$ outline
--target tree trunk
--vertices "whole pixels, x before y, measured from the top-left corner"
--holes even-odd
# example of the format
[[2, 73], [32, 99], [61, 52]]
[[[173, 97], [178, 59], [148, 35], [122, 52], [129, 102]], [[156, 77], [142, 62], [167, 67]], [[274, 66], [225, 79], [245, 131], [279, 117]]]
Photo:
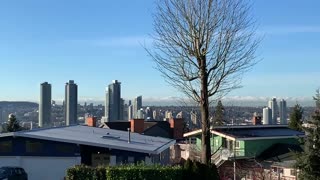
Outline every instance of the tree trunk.
[[211, 155], [210, 136], [209, 113], [209, 108], [208, 89], [208, 77], [206, 69], [206, 58], [202, 57], [200, 61], [201, 61], [200, 69], [201, 87], [201, 100], [200, 104], [201, 114], [202, 134], [202, 138], [201, 145], [202, 146], [201, 150], [201, 162], [205, 164], [210, 164], [211, 160]]

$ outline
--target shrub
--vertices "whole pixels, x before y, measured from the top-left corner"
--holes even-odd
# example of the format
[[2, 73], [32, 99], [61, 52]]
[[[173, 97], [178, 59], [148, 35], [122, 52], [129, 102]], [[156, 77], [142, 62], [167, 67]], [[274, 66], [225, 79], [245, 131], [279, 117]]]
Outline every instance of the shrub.
[[120, 166], [108, 167], [107, 170], [107, 180], [177, 180], [182, 179], [184, 170], [181, 167], [177, 166], [169, 167], [171, 166], [161, 166], [157, 165], [151, 166], [139, 165], [133, 166], [135, 165], [123, 165], [125, 166]]
[[92, 180], [93, 178], [94, 172], [93, 174], [94, 168], [83, 165], [78, 165], [72, 168], [69, 168], [67, 171], [67, 180]]
[[67, 170], [67, 180], [186, 180], [184, 179], [218, 180], [219, 178], [217, 169], [215, 165], [207, 165], [189, 160], [182, 166], [162, 166], [158, 165], [148, 166], [143, 164], [137, 165], [126, 165], [106, 167], [96, 167], [96, 168], [80, 165], [73, 167]]
[[214, 164], [210, 165], [206, 165], [199, 162], [193, 161], [192, 161], [189, 159], [185, 162], [184, 167], [184, 171], [185, 171], [184, 175], [184, 179], [193, 179], [212, 180], [218, 180], [220, 179], [217, 168]]

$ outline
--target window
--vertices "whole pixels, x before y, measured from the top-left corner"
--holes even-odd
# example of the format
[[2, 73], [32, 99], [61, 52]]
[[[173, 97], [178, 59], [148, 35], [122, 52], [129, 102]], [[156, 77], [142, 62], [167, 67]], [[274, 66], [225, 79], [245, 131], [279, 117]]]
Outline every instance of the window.
[[297, 174], [296, 170], [295, 169], [291, 169], [290, 172], [291, 177], [292, 176], [296, 176]]
[[116, 156], [116, 164], [119, 165], [123, 164], [124, 162], [124, 157], [122, 156]]
[[128, 162], [129, 164], [134, 163], [134, 157], [130, 156], [128, 158]]
[[12, 152], [12, 141], [4, 141], [0, 142], [0, 153], [7, 153]]
[[238, 150], [240, 147], [240, 141], [236, 141], [235, 144], [235, 146]]
[[102, 154], [98, 153], [100, 154], [92, 154], [92, 166], [95, 167], [101, 165], [109, 165], [110, 163], [110, 155], [108, 154]]
[[278, 172], [279, 174], [283, 174], [284, 171], [283, 168], [278, 168]]
[[39, 142], [26, 141], [26, 152], [29, 153], [41, 153], [43, 149], [43, 144]]
[[75, 149], [73, 145], [59, 144], [60, 145], [56, 145], [55, 148], [57, 152], [62, 153], [70, 153], [70, 154], [75, 152]]

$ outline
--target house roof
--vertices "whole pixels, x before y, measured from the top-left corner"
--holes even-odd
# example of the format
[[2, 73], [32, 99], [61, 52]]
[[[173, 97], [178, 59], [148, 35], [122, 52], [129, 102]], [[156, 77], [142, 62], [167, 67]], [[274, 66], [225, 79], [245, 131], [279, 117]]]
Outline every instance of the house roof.
[[[170, 134], [170, 138], [172, 138], [172, 130], [171, 130], [169, 122], [165, 121], [144, 121], [144, 130], [142, 134], [147, 133], [150, 135], [152, 134], [152, 130], [153, 130], [156, 128], [160, 128], [168, 134]], [[102, 123], [99, 127], [101, 128], [105, 128], [117, 130], [127, 131], [127, 129], [131, 127], [130, 121], [119, 121], [117, 122], [106, 122]]]
[[71, 126], [52, 128], [42, 129], [38, 129], [27, 131], [22, 131], [10, 133], [0, 134], [0, 138], [3, 137], [13, 136], [16, 137], [23, 137], [46, 140], [70, 143], [84, 145], [109, 148], [129, 151], [152, 154], [158, 154], [165, 150], [175, 143], [175, 140], [165, 138], [148, 136], [135, 133], [130, 133], [131, 139], [130, 143], [128, 143], [128, 132], [119, 130], [107, 129], [92, 127], [78, 125], [76, 126]]
[[[256, 126], [222, 126], [216, 127], [211, 130], [211, 133], [220, 136], [233, 140], [248, 140], [269, 139], [280, 139], [285, 138], [300, 137], [304, 136], [304, 133], [302, 132], [290, 129], [287, 125], [258, 125]], [[198, 130], [184, 134], [184, 138], [185, 137], [200, 135], [202, 131], [201, 130]]]
[[114, 122], [106, 122], [102, 123], [99, 127], [103, 128], [107, 128], [117, 130], [127, 131], [128, 128], [130, 128], [130, 121], [116, 121]]
[[169, 133], [171, 132], [170, 124], [166, 121], [145, 121], [144, 126], [144, 132], [150, 131], [152, 129], [156, 127], [162, 128], [165, 131]]
[[296, 161], [297, 160], [289, 160], [287, 161], [279, 162], [275, 162], [270, 166], [274, 167], [289, 168], [294, 168]]

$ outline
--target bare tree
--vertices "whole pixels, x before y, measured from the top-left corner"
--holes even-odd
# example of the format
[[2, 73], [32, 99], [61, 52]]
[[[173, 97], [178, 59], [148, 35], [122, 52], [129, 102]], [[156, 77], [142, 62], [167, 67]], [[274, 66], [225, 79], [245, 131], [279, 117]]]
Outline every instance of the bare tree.
[[210, 163], [211, 150], [210, 143], [209, 108], [211, 101], [219, 98], [234, 89], [240, 87], [241, 75], [255, 64], [255, 53], [258, 43], [255, 33], [255, 29], [253, 21], [250, 14], [250, 5], [244, 0], [158, 0], [154, 17], [154, 29], [155, 33], [153, 36], [154, 42], [152, 50], [147, 49], [148, 53], [157, 64], [157, 68], [171, 85], [176, 88], [197, 103], [201, 110], [202, 140], [202, 148], [201, 161], [206, 164]]

